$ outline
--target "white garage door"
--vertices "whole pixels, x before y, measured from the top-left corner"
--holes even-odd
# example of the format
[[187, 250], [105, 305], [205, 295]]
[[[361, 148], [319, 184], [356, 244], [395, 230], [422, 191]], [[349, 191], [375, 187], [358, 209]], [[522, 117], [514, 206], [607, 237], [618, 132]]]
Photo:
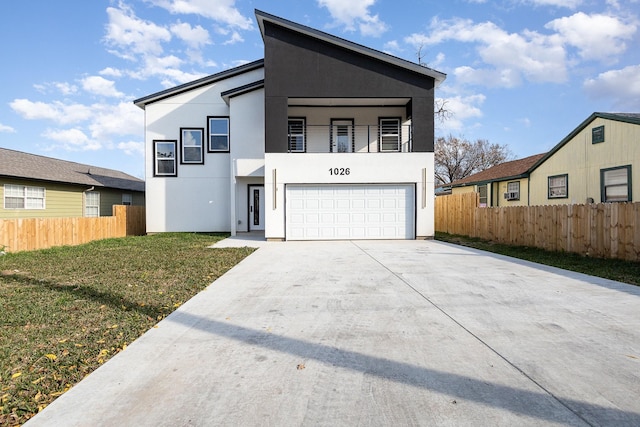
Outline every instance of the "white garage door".
[[286, 240], [383, 239], [415, 239], [414, 230], [414, 185], [381, 185], [286, 185]]

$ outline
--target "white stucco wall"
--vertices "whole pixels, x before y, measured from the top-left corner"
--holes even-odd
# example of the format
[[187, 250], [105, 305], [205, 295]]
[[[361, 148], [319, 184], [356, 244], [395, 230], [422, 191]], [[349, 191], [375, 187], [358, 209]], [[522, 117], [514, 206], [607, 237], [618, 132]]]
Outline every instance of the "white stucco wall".
[[[385, 183], [404, 184], [415, 184], [416, 192], [416, 234], [418, 238], [430, 237], [434, 236], [434, 153], [266, 153], [265, 158], [265, 200], [266, 224], [265, 237], [273, 239], [285, 239], [285, 185], [305, 183], [314, 184], [381, 184]], [[331, 175], [329, 168], [349, 168], [349, 175]]]
[[[207, 116], [231, 116], [231, 110], [220, 95], [221, 92], [257, 81], [264, 77], [263, 70], [258, 69], [180, 94], [148, 104], [145, 109], [146, 133], [145, 137], [147, 232], [188, 231], [204, 232], [211, 231], [231, 231], [231, 181], [232, 153], [256, 150], [253, 144], [260, 146], [260, 141], [256, 142], [243, 139], [231, 140], [231, 153], [207, 153], [206, 146]], [[154, 165], [153, 140], [176, 140], [178, 152], [180, 147], [180, 127], [190, 127], [203, 128], [205, 133], [204, 165], [184, 165], [177, 162], [177, 177], [154, 177]], [[253, 107], [262, 107], [262, 111], [252, 112], [254, 116], [264, 116], [263, 103], [258, 103]], [[231, 136], [235, 127], [238, 132], [234, 117], [230, 117]], [[246, 149], [240, 147], [246, 140], [253, 146]], [[264, 125], [258, 124], [259, 131], [263, 133]]]

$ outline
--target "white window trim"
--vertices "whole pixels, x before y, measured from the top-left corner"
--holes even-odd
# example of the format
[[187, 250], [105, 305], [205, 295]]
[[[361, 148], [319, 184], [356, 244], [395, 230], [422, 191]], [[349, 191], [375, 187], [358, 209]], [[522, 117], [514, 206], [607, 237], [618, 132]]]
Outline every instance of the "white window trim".
[[[299, 117], [289, 117], [288, 120], [288, 125], [287, 129], [288, 135], [288, 152], [299, 152], [301, 153], [306, 152], [306, 119]], [[301, 127], [301, 132], [292, 132], [292, 122], [297, 122]], [[295, 137], [296, 141], [295, 145], [295, 149], [292, 149], [292, 137]]]
[[[379, 118], [380, 152], [399, 152], [401, 149], [402, 140], [401, 142], [401, 118], [387, 117], [389, 118]], [[388, 139], [395, 140], [395, 148], [389, 149], [385, 149], [385, 144], [391, 144], [384, 141]], [[392, 122], [395, 128], [395, 132], [385, 131]]]
[[[601, 169], [601, 201], [605, 203], [618, 202], [627, 202], [632, 201], [631, 186], [632, 181], [631, 170], [631, 164], [623, 166]], [[624, 169], [626, 172], [626, 181], [624, 184], [620, 183], [606, 184], [606, 176], [607, 172], [619, 171]], [[607, 188], [622, 187], [626, 188], [626, 196], [624, 200], [620, 199], [615, 199], [607, 198]]]
[[[163, 177], [173, 177], [177, 176], [177, 140], [153, 140], [154, 160], [154, 176]], [[171, 157], [162, 157], [158, 155], [158, 144], [164, 144], [173, 146], [172, 152], [173, 156]], [[173, 161], [173, 173], [160, 173], [158, 166], [160, 161], [165, 162]]]
[[[89, 191], [84, 193], [84, 216], [87, 217], [100, 217], [100, 193], [96, 191]], [[97, 204], [89, 204], [89, 199], [88, 201], [90, 194], [91, 196], [96, 195], [97, 197]], [[91, 208], [95, 208], [97, 213], [96, 215], [90, 214], [88, 214], [88, 209]]]
[[[4, 209], [11, 210], [42, 210], [46, 209], [46, 189], [43, 187], [28, 186], [12, 184], [4, 184]], [[21, 207], [7, 207], [7, 197], [12, 198], [22, 198], [23, 202]], [[29, 207], [29, 200], [42, 200], [41, 207]], [[9, 195], [7, 194], [12, 187], [15, 190], [21, 190], [22, 196], [14, 195]], [[29, 195], [29, 190], [35, 190], [42, 193], [42, 197], [36, 197], [32, 195]]]
[[[207, 131], [208, 135], [207, 142], [207, 152], [211, 153], [220, 152], [230, 152], [230, 118], [227, 116], [207, 116]], [[211, 128], [211, 122], [215, 120], [216, 121], [226, 121], [226, 133], [214, 133]], [[213, 136], [218, 137], [224, 136], [226, 139], [226, 148], [212, 148], [211, 140]]]
[[[568, 174], [564, 174], [560, 175], [548, 176], [548, 199], [555, 199], [568, 198]], [[552, 185], [552, 180], [562, 178], [564, 182], [563, 185]], [[554, 195], [552, 193], [552, 189], [564, 189], [564, 194]]]

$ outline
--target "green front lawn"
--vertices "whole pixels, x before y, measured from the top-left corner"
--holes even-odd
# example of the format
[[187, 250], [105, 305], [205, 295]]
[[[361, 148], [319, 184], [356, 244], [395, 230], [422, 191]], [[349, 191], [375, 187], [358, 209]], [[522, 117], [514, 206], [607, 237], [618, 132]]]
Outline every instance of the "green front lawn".
[[23, 423], [158, 322], [235, 265], [254, 250], [249, 248], [211, 249], [206, 247], [226, 236], [182, 233], [169, 233], [149, 236], [105, 240], [79, 246], [9, 254], [0, 257], [0, 425], [18, 425]]

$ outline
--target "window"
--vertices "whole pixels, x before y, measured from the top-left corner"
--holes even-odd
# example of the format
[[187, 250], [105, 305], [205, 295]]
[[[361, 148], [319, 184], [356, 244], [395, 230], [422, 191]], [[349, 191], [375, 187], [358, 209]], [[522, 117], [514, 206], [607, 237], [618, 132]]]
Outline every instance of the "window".
[[209, 116], [208, 118], [208, 152], [230, 152], [230, 138], [229, 117], [219, 117]]
[[520, 191], [520, 183], [521, 182], [518, 181], [514, 182], [509, 182], [507, 185], [507, 193], [504, 194], [505, 199], [510, 200], [519, 200], [520, 198], [519, 189]]
[[553, 176], [548, 177], [548, 199], [559, 198], [568, 198], [568, 174], [561, 175]]
[[605, 169], [601, 170], [601, 202], [623, 202], [632, 200], [631, 175], [631, 165], [627, 165], [621, 167]]
[[100, 217], [100, 193], [95, 191], [85, 192], [85, 217]]
[[127, 193], [123, 194], [122, 195], [122, 205], [132, 205], [132, 195], [130, 194], [125, 194]]
[[163, 140], [153, 141], [154, 145], [154, 176], [177, 176], [176, 153], [176, 140], [171, 140], [167, 141]]
[[400, 151], [400, 143], [401, 139], [400, 122], [400, 118], [381, 118], [379, 121], [380, 147], [380, 151], [392, 152]]
[[204, 130], [203, 128], [180, 128], [181, 140], [180, 139], [181, 152], [181, 164], [204, 164], [203, 138]]
[[488, 193], [487, 184], [483, 184], [485, 185], [479, 185], [478, 187], [479, 199], [479, 203], [480, 207], [487, 207], [488, 205]]
[[306, 152], [305, 137], [306, 131], [305, 120], [304, 118], [288, 118], [288, 152]]
[[34, 187], [17, 185], [5, 184], [4, 187], [4, 209], [45, 209], [45, 188], [41, 187]]
[[605, 130], [604, 125], [592, 128], [592, 144], [601, 143], [605, 141]]

